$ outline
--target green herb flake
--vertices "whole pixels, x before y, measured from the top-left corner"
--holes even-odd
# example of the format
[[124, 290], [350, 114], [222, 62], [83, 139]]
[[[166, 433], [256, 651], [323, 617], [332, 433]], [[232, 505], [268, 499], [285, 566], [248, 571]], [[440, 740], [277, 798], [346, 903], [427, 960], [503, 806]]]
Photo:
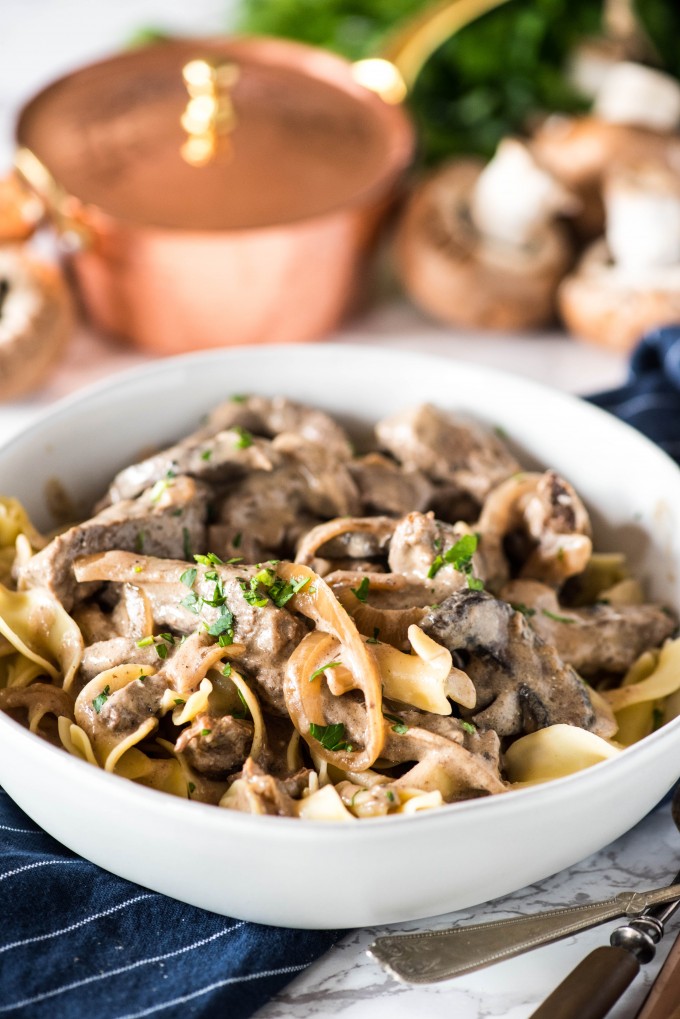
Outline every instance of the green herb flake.
[[293, 578], [289, 581], [285, 581], [278, 576], [267, 592], [270, 599], [277, 607], [282, 608], [289, 600], [309, 583], [310, 577], [302, 577]]
[[137, 574], [143, 572], [144, 567], [140, 565], [138, 565], [133, 568], [133, 572]]
[[360, 582], [357, 588], [352, 588], [350, 589], [355, 596], [360, 602], [364, 603], [366, 602], [370, 586], [370, 582], [368, 577], [363, 577]]
[[154, 636], [148, 636], [136, 641], [136, 647], [142, 648], [150, 646], [154, 644]]
[[212, 449], [207, 449], [202, 452], [200, 456], [201, 460], [206, 462], [210, 460], [212, 456]]
[[386, 796], [387, 800], [391, 803], [395, 803], [396, 802], [396, 798], [394, 792], [390, 790], [386, 791]]
[[245, 601], [253, 607], [262, 608], [268, 604], [268, 598], [259, 591], [259, 584], [254, 576], [249, 583], [244, 580], [239, 580], [239, 585], [243, 594]]
[[142, 553], [144, 549], [145, 533], [141, 530], [137, 532], [135, 540], [135, 552]]
[[311, 736], [315, 739], [326, 749], [330, 751], [339, 751], [344, 750], [351, 751], [352, 747], [345, 741], [345, 728], [344, 723], [337, 723], [324, 726], [311, 723], [309, 731]]
[[186, 702], [184, 699], [180, 698], [175, 698], [174, 700], [174, 704], [180, 706], [185, 704]]
[[193, 555], [193, 559], [197, 562], [205, 566], [218, 565], [222, 565], [223, 561], [215, 554], [210, 552], [205, 555], [201, 555], [197, 554]]
[[503, 427], [499, 425], [495, 425], [493, 429], [494, 432], [497, 437], [503, 440], [508, 440], [508, 433]]
[[245, 394], [235, 394], [230, 397], [231, 402], [240, 404], [246, 402], [248, 398]]
[[241, 449], [246, 449], [253, 445], [253, 435], [245, 429], [239, 426], [238, 426], [233, 430], [237, 432], [238, 436], [236, 443], [236, 448]]
[[92, 705], [96, 713], [99, 714], [102, 708], [108, 699], [110, 694], [110, 686], [106, 685], [100, 694], [92, 700]]
[[475, 725], [467, 721], [463, 720], [459, 720], [460, 724], [464, 731], [470, 734], [476, 734], [477, 730]]
[[189, 530], [184, 526], [182, 530], [183, 534], [183, 545], [184, 557], [186, 561], [191, 561], [193, 557], [192, 555]]
[[170, 486], [171, 482], [167, 479], [161, 479], [155, 483], [150, 492], [150, 501], [153, 503], [158, 503], [166, 491]]
[[235, 548], [240, 548], [242, 541], [242, 532], [237, 532], [237, 533], [232, 540], [232, 546]]
[[193, 794], [195, 792], [196, 788], [196, 787], [195, 783], [191, 782], [189, 782], [187, 787], [188, 789], [189, 794]]
[[219, 635], [218, 639], [218, 643], [220, 647], [225, 647], [230, 646], [233, 642], [233, 632], [229, 631]]
[[172, 516], [176, 518], [177, 518], [182, 516], [184, 511], [181, 507], [176, 509], [172, 511]]
[[568, 617], [556, 614], [546, 609], [542, 609], [542, 614], [546, 617], [554, 621], [565, 624], [573, 624], [577, 622], [576, 618]]
[[168, 655], [168, 647], [164, 644], [156, 644], [155, 648], [158, 655], [160, 659], [166, 659]]
[[208, 728], [203, 728], [201, 731], [200, 735], [202, 736], [206, 736], [212, 734], [212, 730]]
[[468, 589], [473, 590], [484, 590], [484, 582], [479, 578], [475, 577], [470, 574], [466, 574], [466, 580]]
[[463, 573], [467, 579], [468, 585], [471, 589], [478, 590], [483, 589], [483, 583], [473, 575], [472, 558], [477, 549], [479, 542], [479, 536], [475, 534], [465, 534], [454, 545], [441, 555], [437, 555], [429, 568], [427, 576], [432, 580], [444, 565], [452, 565], [456, 571]]
[[409, 727], [398, 716], [392, 715], [386, 712], [383, 712], [384, 717], [395, 724], [390, 728], [397, 734], [403, 735], [409, 731]]
[[343, 664], [339, 661], [334, 661], [336, 662], [331, 662], [317, 669], [311, 674], [309, 678], [309, 682], [313, 681], [324, 673], [326, 669], [330, 669], [337, 668]]
[[179, 604], [194, 614], [198, 615], [200, 611], [201, 601], [194, 592], [190, 592], [185, 598], [181, 600]]
[[520, 602], [521, 603], [510, 603], [513, 610], [520, 613], [524, 616], [528, 618], [532, 617], [536, 614], [536, 610]]
[[180, 577], [180, 582], [187, 587], [190, 588], [192, 587], [196, 579], [197, 571], [195, 567], [191, 567], [183, 572]]
[[232, 670], [232, 666], [230, 662], [224, 664], [222, 671], [222, 675], [227, 678], [231, 676]]
[[[233, 614], [224, 606], [223, 606], [217, 619], [212, 624], [207, 627], [207, 632], [212, 636], [217, 636], [226, 635], [231, 637], [228, 643], [233, 643]], [[220, 640], [221, 646], [225, 646]]]

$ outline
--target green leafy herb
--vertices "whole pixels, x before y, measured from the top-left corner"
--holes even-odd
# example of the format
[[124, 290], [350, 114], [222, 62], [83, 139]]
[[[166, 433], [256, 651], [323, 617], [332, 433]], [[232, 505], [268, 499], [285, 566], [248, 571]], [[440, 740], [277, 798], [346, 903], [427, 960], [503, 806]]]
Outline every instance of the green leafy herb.
[[384, 712], [383, 713], [384, 717], [395, 724], [391, 727], [393, 732], [397, 734], [405, 734], [409, 729], [408, 725], [405, 724], [402, 719], [397, 716]]
[[202, 736], [206, 736], [212, 734], [212, 730], [208, 728], [203, 728], [201, 731], [200, 735]]
[[136, 641], [136, 647], [143, 648], [154, 644], [154, 636], [148, 636]]
[[133, 572], [135, 573], [139, 573], [143, 572], [143, 566], [139, 565], [138, 565], [133, 568]]
[[225, 647], [233, 644], [233, 631], [228, 630], [224, 633], [219, 635], [218, 639], [218, 643], [220, 647]]
[[378, 644], [379, 640], [380, 628], [374, 626], [372, 637], [366, 639], [366, 643], [373, 644]]
[[135, 552], [142, 553], [144, 549], [144, 545], [145, 535], [144, 531], [141, 530], [137, 532], [135, 540]]
[[197, 562], [205, 566], [218, 565], [222, 565], [223, 561], [215, 554], [210, 552], [205, 555], [194, 554], [193, 559]]
[[[212, 636], [218, 636], [225, 635], [232, 638], [227, 643], [233, 643], [233, 615], [225, 605], [221, 608], [220, 613], [216, 621], [207, 627], [207, 632]], [[224, 644], [220, 641], [220, 646], [227, 646]]]
[[279, 577], [277, 577], [268, 590], [268, 595], [271, 600], [277, 607], [282, 608], [294, 595], [308, 584], [311, 578], [306, 577], [299, 577], [286, 581]]
[[168, 648], [166, 644], [156, 644], [155, 648], [158, 655], [160, 659], [166, 659], [168, 655]]
[[195, 793], [196, 786], [193, 782], [189, 782], [187, 787], [188, 789], [189, 794], [193, 794], [194, 791]]
[[336, 662], [331, 662], [317, 669], [311, 674], [309, 678], [309, 682], [313, 681], [324, 673], [326, 669], [330, 669], [337, 668], [343, 664], [339, 661], [334, 661]]
[[166, 471], [165, 478], [168, 479], [173, 479], [177, 476], [177, 472], [171, 467]]
[[170, 486], [171, 482], [167, 478], [159, 480], [155, 483], [151, 490], [150, 497], [150, 502], [156, 503], [159, 501], [165, 492]]
[[520, 613], [526, 617], [529, 618], [536, 615], [536, 609], [529, 607], [523, 603], [510, 603], [513, 610]]
[[244, 403], [249, 398], [243, 394], [235, 394], [230, 397], [230, 401], [236, 403]]
[[387, 800], [391, 803], [392, 803], [396, 802], [396, 798], [394, 792], [390, 790], [387, 790], [385, 795], [386, 795]]
[[186, 587], [191, 588], [196, 580], [197, 572], [196, 567], [191, 567], [183, 572], [180, 577], [180, 582], [186, 586]]
[[186, 561], [191, 561], [192, 555], [189, 530], [185, 527], [183, 527], [183, 545], [184, 557]]
[[241, 449], [245, 449], [253, 445], [253, 435], [245, 429], [239, 426], [234, 429], [238, 434], [238, 438], [236, 442], [236, 448]]
[[180, 601], [180, 605], [187, 609], [189, 611], [197, 615], [199, 614], [201, 606], [201, 600], [194, 592], [190, 592], [185, 598]]
[[569, 624], [574, 624], [577, 620], [572, 617], [568, 617], [556, 614], [546, 609], [542, 609], [542, 614], [548, 618], [552, 620], [560, 623]]
[[357, 588], [352, 588], [350, 589], [355, 596], [360, 602], [364, 603], [366, 602], [370, 586], [370, 582], [368, 577], [363, 577], [360, 582]]
[[99, 714], [103, 706], [106, 702], [110, 694], [110, 686], [106, 685], [100, 694], [92, 700], [92, 705], [96, 713]]
[[241, 546], [242, 538], [242, 532], [237, 532], [232, 541], [232, 545], [234, 548], [238, 548]]
[[508, 439], [508, 433], [503, 427], [499, 425], [495, 425], [493, 429], [496, 436], [503, 440]]
[[256, 577], [252, 577], [249, 582], [240, 579], [239, 583], [243, 596], [247, 603], [254, 607], [262, 608], [268, 604], [268, 597], [261, 592]]
[[345, 727], [343, 723], [337, 723], [324, 726], [311, 723], [309, 731], [311, 736], [319, 742], [326, 749], [331, 751], [352, 750], [351, 746], [345, 739]]
[[468, 734], [474, 734], [478, 731], [475, 725], [467, 721], [463, 720], [459, 720], [461, 726]]
[[206, 462], [210, 460], [212, 456], [212, 452], [214, 452], [210, 449], [205, 449], [201, 454], [201, 460], [206, 461]]
[[186, 702], [184, 699], [180, 698], [175, 698], [174, 700], [174, 704], [180, 706], [185, 704]]
[[482, 581], [473, 574], [472, 558], [478, 547], [479, 537], [475, 534], [468, 534], [462, 536], [452, 547], [442, 554], [438, 554], [433, 561], [428, 571], [428, 578], [434, 578], [441, 568], [446, 565], [452, 565], [455, 570], [464, 574], [466, 578], [468, 588], [475, 590], [482, 590], [484, 586]]
[[224, 664], [222, 671], [222, 675], [225, 677], [230, 677], [232, 670], [232, 666], [230, 662]]
[[181, 517], [183, 514], [184, 510], [181, 508], [177, 508], [172, 511], [172, 516], [176, 518]]

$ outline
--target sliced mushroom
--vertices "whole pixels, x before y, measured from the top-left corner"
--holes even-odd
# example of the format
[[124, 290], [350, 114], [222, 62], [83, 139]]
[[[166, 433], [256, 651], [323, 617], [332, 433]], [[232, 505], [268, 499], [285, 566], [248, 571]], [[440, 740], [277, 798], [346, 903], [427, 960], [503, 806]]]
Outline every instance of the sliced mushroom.
[[[438, 602], [454, 591], [467, 585], [467, 575], [455, 563], [446, 561], [445, 556], [465, 536], [473, 534], [466, 524], [448, 525], [436, 520], [433, 513], [424, 514], [415, 512], [407, 515], [396, 526], [390, 545], [388, 564], [393, 573], [400, 574], [411, 584], [422, 585], [427, 591], [427, 603]], [[484, 582], [488, 573], [482, 546], [468, 562], [475, 577]]]
[[672, 633], [677, 625], [677, 617], [656, 605], [596, 604], [588, 607], [572, 608], [561, 606], [555, 592], [543, 584], [528, 580], [517, 580], [506, 585], [501, 592], [502, 598], [515, 606], [520, 606], [531, 628], [556, 649], [563, 661], [571, 665], [584, 676], [593, 676], [602, 672], [623, 674], [644, 651], [661, 645]]
[[505, 602], [497, 600], [485, 592], [461, 590], [452, 595], [422, 621], [422, 629], [452, 652], [464, 652], [464, 668], [476, 688], [477, 702], [474, 713], [469, 713], [476, 724], [483, 728], [493, 728], [500, 736], [515, 736], [561, 722], [597, 731], [597, 718], [586, 687], [572, 668], [561, 661], [555, 650], [536, 635], [522, 615]]
[[397, 517], [414, 510], [422, 511], [428, 508], [435, 489], [423, 472], [415, 468], [405, 469], [393, 460], [379, 453], [370, 453], [349, 463], [349, 469], [357, 485], [362, 505], [362, 513], [383, 514]]
[[[438, 169], [414, 192], [401, 219], [396, 238], [397, 269], [404, 286], [415, 303], [432, 316], [452, 325], [507, 330], [535, 327], [550, 321], [554, 314], [554, 293], [572, 258], [571, 244], [562, 226], [551, 217], [557, 203], [545, 184], [546, 178], [521, 148], [521, 158], [517, 158], [519, 142], [506, 142], [498, 153], [498, 170], [489, 168], [485, 178], [482, 164], [473, 160], [457, 160]], [[522, 166], [529, 176], [529, 186], [516, 181]], [[536, 190], [530, 184], [536, 178], [543, 185]]]
[[508, 570], [503, 557], [503, 541], [511, 535], [515, 540], [515, 554], [519, 557], [519, 575], [559, 586], [569, 577], [583, 572], [592, 553], [591, 528], [587, 510], [571, 485], [552, 469], [543, 474], [533, 473], [520, 474], [497, 487], [486, 501], [475, 529], [480, 533], [482, 547], [491, 561], [495, 561], [496, 571], [490, 579], [490, 588], [497, 590]]

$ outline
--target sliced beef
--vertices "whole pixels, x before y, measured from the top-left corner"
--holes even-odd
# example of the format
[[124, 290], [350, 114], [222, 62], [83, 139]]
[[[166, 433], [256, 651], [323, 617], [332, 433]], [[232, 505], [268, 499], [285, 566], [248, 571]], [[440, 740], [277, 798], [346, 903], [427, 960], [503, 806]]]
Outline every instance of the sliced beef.
[[[412, 584], [421, 584], [429, 591], [429, 602], [438, 602], [454, 591], [467, 585], [466, 575], [453, 565], [441, 561], [441, 557], [465, 535], [471, 533], [467, 527], [449, 525], [435, 519], [433, 513], [424, 514], [415, 512], [409, 514], [398, 523], [391, 538], [388, 561], [391, 572], [404, 576]], [[486, 573], [482, 548], [473, 557], [471, 564], [473, 575], [484, 581]]]
[[471, 719], [481, 728], [492, 728], [501, 736], [516, 736], [558, 723], [565, 723], [593, 730], [596, 724], [596, 717], [586, 688], [572, 667], [563, 663], [554, 648], [544, 642], [531, 628], [522, 614], [503, 602], [482, 591], [461, 590], [453, 594], [424, 618], [420, 625], [431, 637], [454, 653], [463, 654], [463, 667], [476, 687], [477, 703]]
[[406, 469], [392, 460], [378, 453], [371, 453], [351, 462], [349, 468], [359, 491], [362, 514], [385, 514], [390, 516], [399, 517], [412, 511], [423, 511], [427, 509], [434, 493], [434, 487], [422, 471], [413, 468]]
[[[61, 601], [68, 612], [78, 600], [91, 593], [91, 587], [80, 588], [76, 583], [72, 571], [73, 561], [82, 556], [113, 549], [136, 550], [148, 555], [177, 558], [186, 557], [190, 549], [201, 550], [205, 549], [208, 494], [204, 487], [186, 476], [168, 480], [160, 490], [149, 489], [137, 499], [116, 503], [93, 517], [71, 528], [54, 539], [19, 570], [17, 579], [19, 588], [46, 587]], [[138, 578], [135, 574], [130, 582], [135, 583]]]
[[200, 773], [214, 779], [223, 779], [243, 766], [252, 743], [254, 727], [251, 721], [234, 718], [230, 714], [218, 718], [205, 713], [197, 717], [192, 724], [182, 731], [175, 745], [176, 751], [184, 753], [189, 764]]
[[95, 642], [85, 648], [78, 675], [80, 681], [83, 685], [103, 671], [125, 664], [132, 664], [157, 668], [162, 663], [154, 646], [139, 647], [134, 639], [126, 637], [119, 636]]
[[433, 481], [454, 485], [457, 491], [467, 493], [481, 504], [492, 488], [521, 469], [519, 464], [500, 438], [485, 429], [478, 423], [439, 409], [430, 404], [426, 404], [401, 412], [378, 423], [376, 433], [381, 446], [392, 454], [406, 469], [420, 470]]
[[208, 416], [205, 427], [201, 430], [201, 434], [209, 434], [229, 428], [241, 427], [256, 435], [272, 438], [282, 433], [290, 433], [300, 436], [306, 441], [321, 446], [337, 459], [349, 459], [352, 455], [352, 447], [347, 435], [338, 423], [322, 411], [280, 396], [272, 398], [255, 395], [228, 401], [215, 408]]
[[[287, 714], [282, 689], [283, 674], [289, 657], [307, 632], [307, 623], [284, 608], [279, 608], [260, 591], [256, 596], [250, 593], [250, 582], [258, 572], [256, 567], [218, 565], [209, 567], [197, 566], [196, 579], [190, 588], [179, 579], [187, 571], [187, 563], [139, 556], [126, 552], [109, 552], [82, 560], [76, 564], [76, 576], [81, 581], [133, 582], [143, 589], [150, 601], [156, 629], [188, 634], [204, 629], [204, 625], [219, 627], [227, 609], [233, 616], [233, 641], [245, 647], [238, 660], [252, 677], [256, 691], [276, 714]], [[264, 605], [251, 604], [255, 596], [264, 600]], [[219, 580], [206, 579], [208, 574], [214, 574]], [[208, 604], [222, 599], [224, 603], [217, 605]], [[193, 609], [187, 607], [187, 598]]]
[[676, 629], [678, 622], [676, 614], [652, 604], [630, 605], [612, 605], [601, 603], [591, 606], [574, 609], [561, 606], [554, 591], [545, 585], [535, 581], [520, 580], [509, 583], [501, 592], [503, 598], [521, 609], [532, 629], [557, 650], [563, 661], [571, 665], [584, 676], [593, 676], [603, 672], [618, 674], [624, 673], [644, 651], [660, 646]]

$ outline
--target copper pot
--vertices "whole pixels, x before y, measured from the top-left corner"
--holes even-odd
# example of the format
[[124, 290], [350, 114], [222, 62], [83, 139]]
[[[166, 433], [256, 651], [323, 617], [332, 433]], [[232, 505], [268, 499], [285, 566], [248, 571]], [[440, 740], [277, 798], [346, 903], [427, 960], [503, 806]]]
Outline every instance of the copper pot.
[[149, 350], [165, 353], [232, 344], [315, 340], [336, 326], [354, 299], [378, 227], [413, 157], [414, 130], [400, 102], [427, 55], [452, 31], [503, 0], [455, 0], [419, 22], [394, 43], [392, 57], [352, 64], [325, 51], [293, 42], [257, 37], [170, 41], [125, 53], [76, 71], [49, 86], [27, 103], [18, 120], [16, 169], [38, 195], [71, 251], [70, 258], [85, 310], [96, 325]]

